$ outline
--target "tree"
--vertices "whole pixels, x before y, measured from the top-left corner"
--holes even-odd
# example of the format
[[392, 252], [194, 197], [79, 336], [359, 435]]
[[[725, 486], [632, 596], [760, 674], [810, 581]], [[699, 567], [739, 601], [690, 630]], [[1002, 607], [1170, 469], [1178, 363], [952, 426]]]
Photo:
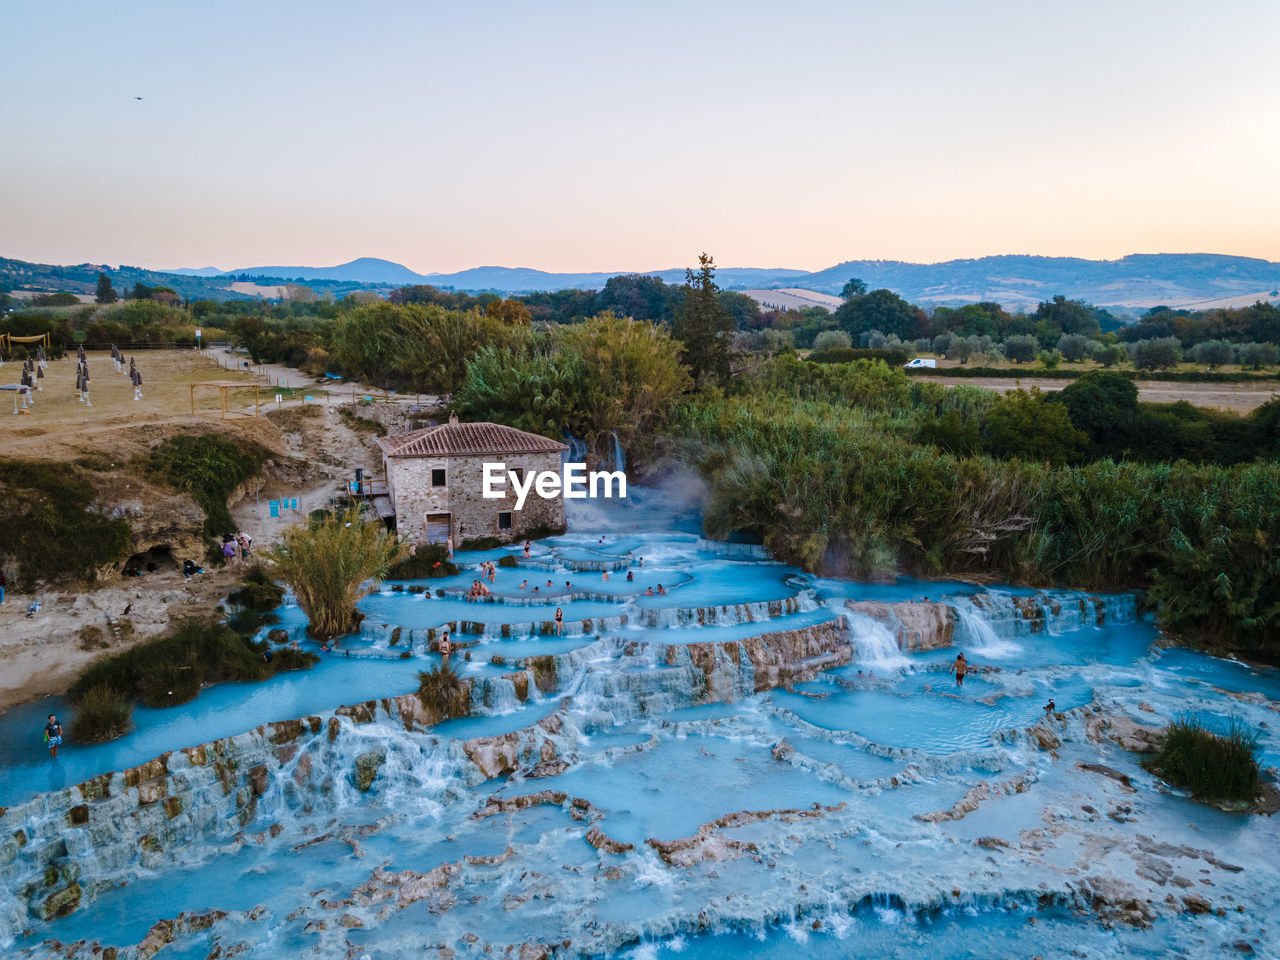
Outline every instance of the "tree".
[[1274, 366], [1280, 358], [1280, 347], [1273, 343], [1248, 343], [1240, 345], [1240, 360], [1241, 364], [1251, 369], [1258, 370], [1265, 366]]
[[1124, 350], [1119, 344], [1104, 344], [1096, 342], [1092, 352], [1092, 359], [1105, 368], [1112, 367], [1124, 359]]
[[1038, 360], [1046, 370], [1051, 370], [1055, 369], [1059, 366], [1063, 359], [1060, 352], [1055, 349], [1043, 351], [1038, 355]]
[[1045, 325], [1046, 330], [1055, 339], [1063, 334], [1082, 334], [1088, 336], [1095, 336], [1101, 331], [1096, 314], [1089, 305], [1080, 300], [1067, 300], [1063, 295], [1057, 295], [1050, 301], [1040, 303], [1035, 314], [1037, 321]]
[[834, 330], [821, 332], [814, 338], [813, 349], [817, 351], [840, 348], [852, 348], [852, 340], [847, 332], [840, 330]]
[[99, 272], [97, 276], [97, 280], [95, 302], [102, 304], [109, 304], [114, 303], [119, 299], [112, 285], [109, 277], [104, 272]]
[[1085, 359], [1089, 351], [1091, 342], [1088, 337], [1080, 334], [1064, 334], [1059, 340], [1057, 346], [1058, 350], [1068, 362], [1079, 362]]
[[372, 582], [384, 578], [392, 566], [409, 555], [408, 541], [399, 541], [376, 522], [365, 523], [357, 509], [350, 509], [307, 526], [295, 526], [288, 529], [270, 552], [274, 573], [294, 590], [298, 605], [308, 615], [310, 636], [323, 641], [350, 631], [357, 625], [355, 602], [372, 588]]
[[1003, 345], [1004, 356], [1016, 363], [1030, 362], [1035, 359], [1038, 348], [1038, 341], [1033, 335], [1015, 335], [1006, 338]]
[[1136, 420], [1139, 411], [1137, 386], [1121, 374], [1099, 371], [1089, 371], [1050, 397], [1050, 402], [1062, 404], [1068, 411], [1072, 424], [1088, 435], [1094, 456], [1108, 456], [1118, 460], [1133, 446]]
[[1035, 462], [1046, 462], [1054, 466], [1061, 466], [1079, 459], [1088, 445], [1089, 437], [1073, 425], [1066, 407], [1057, 403], [1049, 403], [1038, 389], [1034, 388], [1029, 392], [1019, 389], [1006, 394], [994, 403], [988, 413], [983, 435], [983, 447], [993, 455], [1004, 458], [1015, 458]]
[[926, 318], [922, 311], [889, 290], [881, 289], [849, 298], [836, 310], [834, 317], [837, 326], [859, 341], [863, 334], [877, 329], [888, 336], [896, 336], [904, 340], [914, 338], [918, 327], [924, 323]]
[[689, 374], [679, 362], [675, 343], [664, 328], [652, 323], [632, 320], [605, 313], [586, 322], [566, 328], [561, 337], [563, 351], [578, 358], [584, 371], [583, 390], [578, 406], [585, 420], [580, 436], [598, 451], [604, 447], [606, 438], [617, 437], [624, 447], [665, 418], [676, 398], [694, 386]]
[[1129, 355], [1135, 369], [1161, 369], [1176, 366], [1182, 360], [1182, 348], [1176, 337], [1165, 337], [1156, 339], [1138, 340], [1129, 346]]
[[1189, 359], [1197, 363], [1203, 363], [1211, 370], [1218, 366], [1229, 364], [1235, 360], [1235, 350], [1234, 345], [1224, 340], [1208, 340], [1194, 346], [1187, 354]]
[[848, 300], [854, 297], [863, 295], [867, 293], [867, 284], [859, 278], [851, 278], [846, 282], [841, 291], [840, 296], [842, 300]]
[[683, 300], [675, 315], [674, 331], [676, 336], [685, 346], [684, 359], [698, 383], [723, 383], [728, 380], [730, 372], [730, 352], [734, 327], [733, 318], [723, 307], [718, 297], [719, 289], [714, 280], [715, 266], [711, 256], [704, 252], [699, 255], [699, 270], [687, 269]]
[[139, 281], [137, 281], [129, 296], [129, 299], [140, 300], [150, 299], [152, 291], [151, 288]]
[[973, 354], [975, 345], [971, 338], [958, 336], [952, 336], [946, 350], [946, 359], [957, 360], [964, 365]]

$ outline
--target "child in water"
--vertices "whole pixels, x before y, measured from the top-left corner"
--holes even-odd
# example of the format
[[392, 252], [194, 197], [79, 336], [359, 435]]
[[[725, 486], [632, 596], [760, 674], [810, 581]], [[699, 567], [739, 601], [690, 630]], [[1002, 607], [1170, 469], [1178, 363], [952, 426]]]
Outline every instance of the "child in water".
[[47, 745], [49, 746], [51, 758], [56, 759], [58, 755], [58, 747], [62, 744], [63, 734], [62, 726], [54, 714], [48, 715], [48, 722], [44, 730], [44, 738]]

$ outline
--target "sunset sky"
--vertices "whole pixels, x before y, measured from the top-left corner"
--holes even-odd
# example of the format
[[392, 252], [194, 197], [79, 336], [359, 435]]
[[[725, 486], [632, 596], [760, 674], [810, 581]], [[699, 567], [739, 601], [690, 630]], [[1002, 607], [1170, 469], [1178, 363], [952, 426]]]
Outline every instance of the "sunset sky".
[[128, 263], [158, 268], [276, 264], [331, 265], [360, 256], [386, 257], [425, 273], [491, 264], [558, 270], [641, 270], [686, 265], [704, 248], [722, 265], [822, 268], [847, 259], [941, 260], [1010, 252], [1111, 258], [1134, 252], [1219, 252], [1280, 260], [1280, 69], [1280, 2], [952, 2], [340, 3], [8, 2], [1, 9], [0, 256], [55, 263]]

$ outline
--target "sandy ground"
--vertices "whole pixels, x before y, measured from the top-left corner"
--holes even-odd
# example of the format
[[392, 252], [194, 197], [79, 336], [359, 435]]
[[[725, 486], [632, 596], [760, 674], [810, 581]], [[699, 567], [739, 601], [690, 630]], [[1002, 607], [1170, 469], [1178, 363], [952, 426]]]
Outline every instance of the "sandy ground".
[[[192, 351], [170, 350], [139, 353], [138, 362], [144, 377], [144, 400], [134, 401], [127, 377], [116, 375], [108, 355], [90, 353], [92, 408], [76, 401], [74, 394], [74, 360], [51, 361], [43, 390], [28, 415], [0, 415], [0, 450], [4, 455], [38, 459], [71, 460], [88, 455], [123, 465], [157, 441], [185, 429], [213, 427], [254, 440], [272, 449], [286, 469], [265, 472], [258, 487], [231, 508], [234, 521], [254, 538], [255, 551], [265, 550], [287, 527], [304, 518], [310, 510], [328, 505], [335, 490], [361, 466], [380, 474], [380, 456], [369, 432], [353, 430], [340, 413], [338, 404], [264, 404], [262, 418], [244, 414], [222, 420], [214, 391], [190, 413], [190, 383], [210, 379], [257, 382], [251, 373], [221, 370], [215, 358]], [[104, 652], [114, 652], [164, 631], [180, 616], [211, 615], [234, 586], [238, 570], [209, 567], [207, 573], [185, 581], [177, 570], [163, 570], [134, 579], [120, 579], [89, 590], [67, 586], [30, 595], [10, 593], [0, 608], [0, 709], [64, 691], [88, 662]], [[300, 510], [270, 518], [268, 500], [298, 497]], [[85, 645], [80, 634], [86, 626], [102, 631], [98, 642]], [[244, 391], [237, 401], [243, 411], [252, 412], [252, 391]], [[24, 616], [29, 602], [38, 598], [44, 608], [31, 619]], [[128, 471], [100, 476], [122, 485], [129, 477]], [[310, 380], [298, 371], [283, 373]]]
[[[1246, 413], [1275, 398], [1280, 391], [1280, 381], [1271, 381], [1262, 385], [1235, 383], [1187, 383], [1163, 381], [1135, 381], [1138, 387], [1139, 399], [1146, 402], [1167, 403], [1185, 400], [1199, 406], [1231, 410], [1240, 413]], [[920, 379], [950, 385], [972, 385], [1003, 393], [1016, 389], [1029, 389], [1036, 387], [1045, 392], [1058, 391], [1071, 384], [1070, 380], [1042, 379], [1031, 376], [1020, 378], [957, 378], [941, 376], [920, 377]]]
[[[220, 369], [216, 363], [192, 350], [148, 350], [131, 354], [143, 377], [143, 399], [134, 401], [126, 362], [123, 374], [117, 374], [107, 351], [91, 351], [86, 355], [90, 374], [90, 407], [77, 400], [75, 390], [76, 362], [74, 354], [49, 362], [42, 389], [34, 393], [34, 405], [24, 415], [12, 415], [13, 395], [0, 393], [0, 442], [12, 431], [19, 436], [35, 436], [34, 429], [46, 433], [119, 422], [120, 417], [139, 423], [192, 415], [191, 384], [203, 380], [235, 381], [250, 386], [259, 381], [251, 374]], [[220, 418], [219, 391], [213, 388], [196, 387], [195, 415]], [[14, 382], [19, 378], [21, 363], [11, 360], [0, 367], [0, 382]], [[236, 408], [252, 407], [253, 390], [235, 390], [232, 395]]]

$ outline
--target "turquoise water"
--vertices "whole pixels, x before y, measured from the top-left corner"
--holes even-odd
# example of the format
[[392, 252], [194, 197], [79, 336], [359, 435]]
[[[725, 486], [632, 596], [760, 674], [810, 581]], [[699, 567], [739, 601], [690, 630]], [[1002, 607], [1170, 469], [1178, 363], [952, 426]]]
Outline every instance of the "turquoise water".
[[[532, 566], [499, 569], [493, 603], [468, 603], [460, 597], [476, 574], [388, 586], [361, 601], [366, 624], [314, 669], [256, 685], [218, 684], [181, 708], [136, 711], [136, 731], [108, 745], [67, 746], [55, 767], [38, 741], [50, 700], [9, 711], [0, 722], [0, 806], [34, 800], [29, 829], [42, 827], [42, 799], [98, 773], [134, 766], [162, 752], [242, 732], [268, 721], [331, 713], [337, 705], [408, 692], [438, 659], [415, 631], [466, 620], [459, 670], [494, 685], [484, 713], [414, 733], [387, 717], [299, 741], [298, 756], [325, 775], [296, 786], [286, 765], [245, 824], [212, 820], [143, 867], [76, 854], [82, 827], [62, 831], [85, 892], [80, 909], [49, 923], [31, 916], [17, 874], [38, 856], [33, 843], [0, 864], [0, 948], [17, 957], [95, 956], [95, 946], [135, 946], [157, 922], [188, 912], [226, 911], [206, 929], [179, 930], [161, 957], [366, 957], [519, 955], [520, 944], [554, 945], [554, 955], [670, 960], [758, 957], [1204, 957], [1278, 954], [1270, 913], [1280, 888], [1273, 852], [1280, 833], [1273, 819], [1210, 809], [1169, 790], [1097, 730], [1108, 715], [1157, 725], [1183, 713], [1214, 719], [1237, 717], [1259, 729], [1263, 763], [1280, 763], [1280, 677], [1273, 671], [1157, 646], [1158, 633], [1127, 598], [1104, 598], [1104, 625], [1072, 595], [950, 583], [861, 584], [818, 578], [762, 558], [754, 548], [720, 548], [699, 539], [696, 510], [669, 492], [633, 488], [631, 502], [575, 510], [568, 535], [536, 544]], [[678, 648], [835, 623], [849, 631], [854, 661], [787, 688], [734, 693], [731, 702], [698, 702]], [[907, 600], [940, 599], [958, 610], [954, 648], [903, 655], [886, 631], [842, 612], [845, 599]], [[525, 736], [517, 771], [486, 779], [467, 756], [477, 737]], [[557, 656], [554, 688], [520, 704], [500, 685], [519, 660]], [[1147, 904], [1149, 929], [1115, 921], [1102, 888]], [[546, 621], [561, 605], [573, 634], [501, 636], [501, 626]], [[519, 580], [573, 584], [563, 599], [531, 605]], [[574, 565], [629, 557], [636, 580], [579, 569]], [[355, 757], [384, 757], [365, 794], [352, 785]], [[961, 649], [976, 669], [961, 688], [946, 670]], [[1035, 598], [1047, 614], [1035, 623], [1015, 614], [1014, 598]], [[1190, 915], [1179, 898], [1202, 895], [1214, 912]], [[546, 744], [563, 764], [530, 776]], [[297, 634], [303, 623], [295, 607], [281, 610], [282, 625]], [[464, 566], [514, 551], [459, 554]], [[1066, 719], [1043, 722], [1049, 697]], [[445, 591], [426, 600], [411, 585]], [[666, 597], [643, 595], [662, 582]]]

